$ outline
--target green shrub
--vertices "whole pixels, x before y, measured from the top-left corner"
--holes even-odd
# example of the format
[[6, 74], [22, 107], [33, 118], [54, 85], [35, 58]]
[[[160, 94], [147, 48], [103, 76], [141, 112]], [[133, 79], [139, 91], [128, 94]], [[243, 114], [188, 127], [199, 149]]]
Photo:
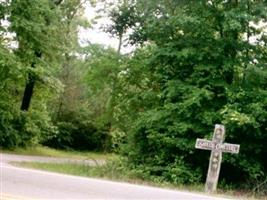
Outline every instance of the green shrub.
[[0, 110], [0, 147], [3, 148], [11, 148], [17, 146], [21, 143], [21, 138], [18, 132], [14, 127], [12, 122], [14, 118], [13, 114], [4, 110]]
[[58, 148], [67, 149], [69, 148], [79, 150], [85, 150], [102, 151], [104, 150], [109, 151], [111, 148], [110, 142], [112, 137], [110, 136], [107, 128], [97, 128], [91, 121], [84, 119], [76, 119], [73, 121], [68, 121], [70, 122], [63, 121], [56, 124], [58, 128], [58, 133], [51, 138], [43, 142], [43, 144], [53, 147]]
[[7, 111], [0, 108], [0, 120], [1, 118], [0, 125], [0, 146], [4, 148], [13, 148], [18, 146], [23, 147], [31, 145], [35, 145], [42, 141], [52, 137], [57, 132], [57, 128], [53, 125], [47, 113], [43, 112], [33, 111], [25, 112], [21, 111], [17, 111], [11, 108]]

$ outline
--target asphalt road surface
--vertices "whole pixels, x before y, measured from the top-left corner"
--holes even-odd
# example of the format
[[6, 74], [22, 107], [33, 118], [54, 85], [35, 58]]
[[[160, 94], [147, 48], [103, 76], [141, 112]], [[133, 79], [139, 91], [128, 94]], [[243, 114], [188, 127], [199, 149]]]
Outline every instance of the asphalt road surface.
[[91, 200], [105, 199], [109, 200], [114, 199], [128, 200], [129, 199], [135, 200], [142, 199], [162, 199], [166, 200], [170, 199], [177, 200], [226, 200], [228, 199], [186, 192], [182, 192], [152, 187], [135, 185], [126, 183], [122, 183], [103, 180], [73, 176], [47, 172], [36, 170], [19, 168], [10, 165], [3, 159], [3, 155], [0, 155], [0, 189], [1, 193], [0, 198], [1, 200], [6, 194], [15, 197], [21, 197], [21, 199], [31, 199], [66, 200], [93, 199]]

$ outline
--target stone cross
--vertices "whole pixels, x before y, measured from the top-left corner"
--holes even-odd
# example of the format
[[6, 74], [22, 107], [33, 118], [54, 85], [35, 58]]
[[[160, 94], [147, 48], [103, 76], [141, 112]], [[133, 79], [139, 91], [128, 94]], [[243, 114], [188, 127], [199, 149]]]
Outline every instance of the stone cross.
[[223, 143], [225, 134], [225, 129], [223, 125], [220, 125], [216, 124], [215, 127], [212, 141], [204, 139], [197, 139], [195, 147], [196, 148], [198, 149], [211, 150], [211, 154], [210, 159], [208, 172], [206, 181], [205, 190], [208, 193], [212, 193], [216, 191], [220, 170], [222, 157], [222, 152], [239, 154], [239, 151], [240, 145], [235, 144]]

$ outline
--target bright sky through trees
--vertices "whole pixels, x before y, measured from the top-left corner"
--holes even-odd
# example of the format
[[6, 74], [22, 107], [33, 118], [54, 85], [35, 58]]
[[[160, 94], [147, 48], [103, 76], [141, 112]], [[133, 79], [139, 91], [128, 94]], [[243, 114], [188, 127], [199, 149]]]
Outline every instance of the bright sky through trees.
[[[91, 43], [98, 43], [106, 45], [109, 45], [115, 48], [117, 47], [118, 43], [118, 41], [114, 38], [111, 37], [106, 33], [102, 30], [101, 31], [101, 26], [105, 25], [109, 23], [109, 19], [105, 18], [103, 19], [99, 19], [97, 24], [93, 24], [92, 28], [88, 29], [82, 28], [80, 28], [79, 36], [82, 44], [90, 42]], [[90, 21], [94, 19], [97, 14], [96, 12], [97, 8], [93, 8], [89, 3], [87, 3], [85, 9], [85, 17], [89, 19]]]
[[[97, 19], [96, 23], [92, 24], [92, 28], [87, 28], [80, 27], [79, 34], [80, 43], [82, 46], [87, 44], [90, 43], [95, 43], [102, 44], [106, 46], [110, 46], [116, 49], [117, 49], [119, 44], [119, 40], [118, 39], [113, 37], [109, 34], [104, 31], [103, 27], [111, 23], [109, 19], [105, 17], [99, 19]], [[98, 13], [97, 14], [98, 7], [92, 7], [89, 2], [87, 2], [85, 8], [85, 17], [90, 21], [91, 21], [95, 18]], [[134, 48], [127, 46], [122, 46], [122, 53], [127, 53], [131, 52]]]

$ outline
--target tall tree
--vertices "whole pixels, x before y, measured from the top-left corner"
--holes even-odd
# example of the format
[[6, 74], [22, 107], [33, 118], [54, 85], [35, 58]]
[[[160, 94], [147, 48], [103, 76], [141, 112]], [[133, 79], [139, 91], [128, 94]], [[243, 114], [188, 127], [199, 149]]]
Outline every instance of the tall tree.
[[59, 45], [59, 23], [61, 18], [59, 10], [57, 7], [62, 1], [38, 0], [31, 1], [25, 0], [13, 0], [10, 5], [11, 13], [9, 20], [11, 22], [10, 31], [15, 33], [18, 44], [18, 48], [16, 53], [24, 64], [28, 71], [26, 80], [26, 84], [24, 92], [23, 99], [21, 105], [21, 110], [26, 111], [29, 109], [30, 104], [33, 94], [33, 90], [37, 80], [39, 79], [38, 74], [40, 67], [47, 67], [44, 65], [50, 65], [52, 60], [58, 55]]
[[106, 31], [110, 33], [112, 34], [110, 35], [117, 37], [119, 40], [117, 51], [119, 53], [121, 52], [121, 48], [123, 44], [123, 38], [124, 36], [130, 28], [134, 26], [137, 20], [138, 16], [136, 15], [135, 8], [133, 5], [133, 1], [131, 0], [122, 0], [124, 1], [118, 3], [117, 7], [113, 9], [108, 13], [108, 17], [110, 18], [111, 22], [111, 24], [107, 27]]

